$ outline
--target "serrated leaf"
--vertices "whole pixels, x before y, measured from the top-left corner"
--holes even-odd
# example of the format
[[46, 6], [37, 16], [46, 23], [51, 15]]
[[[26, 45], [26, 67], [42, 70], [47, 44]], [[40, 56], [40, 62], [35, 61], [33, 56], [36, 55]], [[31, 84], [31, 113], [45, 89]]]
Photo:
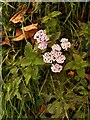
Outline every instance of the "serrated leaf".
[[52, 16], [50, 17], [55, 17], [61, 14], [61, 12], [57, 11], [53, 11], [50, 15]]

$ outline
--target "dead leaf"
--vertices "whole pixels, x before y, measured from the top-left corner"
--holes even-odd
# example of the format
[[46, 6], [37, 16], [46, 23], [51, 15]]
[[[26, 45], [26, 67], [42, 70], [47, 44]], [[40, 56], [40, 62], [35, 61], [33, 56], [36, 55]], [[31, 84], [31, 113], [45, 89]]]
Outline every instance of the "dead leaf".
[[12, 39], [12, 41], [20, 41], [25, 39], [25, 35], [24, 34], [20, 34], [22, 35], [17, 36]]
[[6, 45], [11, 46], [10, 41], [7, 36], [5, 39], [5, 40], [0, 43], [0, 45]]
[[39, 109], [39, 113], [41, 114], [44, 110], [45, 112], [46, 107], [47, 109], [47, 103], [46, 105], [45, 103], [41, 105]]
[[16, 36], [15, 34], [16, 37], [21, 35], [22, 34], [22, 30], [19, 28], [17, 28], [16, 31]]
[[35, 43], [35, 39], [32, 37], [30, 40], [32, 45], [36, 44]]
[[23, 16], [26, 12], [26, 6], [24, 4], [22, 7], [22, 10], [21, 10], [14, 15], [10, 20], [10, 22], [16, 23], [21, 22], [23, 22]]
[[28, 8], [27, 13], [30, 14], [31, 14], [31, 13], [35, 8], [35, 2], [34, 1], [30, 4], [32, 4], [32, 8]]
[[38, 31], [38, 23], [34, 24], [27, 26], [23, 28], [24, 30], [24, 34], [22, 31], [22, 27], [20, 30], [20, 28], [16, 29], [16, 34], [14, 38], [13, 37], [12, 41], [20, 41], [25, 39], [26, 37], [26, 39], [30, 38], [32, 39], [30, 39], [32, 44], [36, 43], [35, 42], [35, 40], [33, 38], [34, 34]]
[[[29, 25], [23, 28], [24, 31], [29, 31], [34, 29], [35, 30], [35, 29], [38, 29], [38, 23]], [[22, 28], [21, 29], [22, 29]]]
[[90, 81], [90, 74], [85, 74], [85, 78], [89, 81]]
[[27, 35], [28, 34], [30, 38], [34, 36], [34, 34], [39, 30], [35, 29], [36, 30], [32, 29], [34, 30], [27, 31]]

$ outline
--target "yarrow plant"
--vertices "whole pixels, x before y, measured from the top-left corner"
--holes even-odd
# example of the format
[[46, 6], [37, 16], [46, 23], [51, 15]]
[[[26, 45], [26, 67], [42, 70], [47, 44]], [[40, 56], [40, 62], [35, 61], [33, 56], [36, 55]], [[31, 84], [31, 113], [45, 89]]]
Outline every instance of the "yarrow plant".
[[42, 50], [46, 49], [48, 44], [47, 41], [49, 41], [49, 37], [46, 35], [46, 31], [44, 30], [40, 30], [37, 32], [36, 33], [34, 36], [34, 40], [35, 38], [38, 44], [38, 48], [41, 50]]
[[[71, 43], [67, 40], [69, 39], [63, 38], [62, 38], [60, 42], [61, 42], [61, 47], [59, 44], [55, 44], [51, 46], [51, 49], [53, 49], [49, 52], [45, 52], [43, 56], [43, 61], [46, 63], [52, 64], [51, 67], [52, 72], [58, 73], [62, 71], [61, 70], [64, 68], [62, 67], [64, 66], [60, 65], [64, 63], [66, 59], [65, 55], [63, 55], [61, 50], [64, 49], [65, 50], [69, 50], [67, 49], [71, 47]], [[41, 50], [46, 49], [48, 44], [47, 41], [48, 43], [49, 39], [47, 35], [46, 36], [46, 31], [44, 30], [40, 30], [37, 32], [36, 33], [34, 36], [34, 40], [35, 38], [38, 44], [38, 48]]]

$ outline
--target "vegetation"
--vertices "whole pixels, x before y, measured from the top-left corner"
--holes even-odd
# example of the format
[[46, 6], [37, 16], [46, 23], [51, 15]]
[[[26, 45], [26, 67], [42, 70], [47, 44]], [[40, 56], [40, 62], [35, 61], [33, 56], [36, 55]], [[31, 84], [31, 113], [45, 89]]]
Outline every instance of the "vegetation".
[[[86, 73], [90, 73], [90, 46], [89, 48], [90, 42], [90, 6], [89, 2], [85, 3], [76, 2], [78, 3], [70, 2], [50, 2], [25, 2], [27, 3], [21, 2], [2, 2], [2, 41], [0, 44], [2, 48], [2, 81], [0, 81], [1, 86], [2, 90], [0, 93], [0, 98], [2, 94], [2, 110], [1, 115], [2, 119], [13, 118], [32, 118], [36, 119], [49, 118], [56, 118], [67, 119], [67, 120], [76, 118], [78, 120], [79, 118], [89, 120], [90, 116], [90, 81], [86, 77]], [[53, 73], [50, 68], [50, 64], [45, 63], [43, 60], [43, 54], [48, 51], [50, 51], [53, 44], [60, 44], [60, 40], [63, 38], [67, 38], [71, 44], [71, 47], [67, 51], [63, 50], [64, 55], [66, 56], [66, 60], [63, 64], [63, 70], [59, 73]], [[34, 37], [36, 32], [41, 29], [46, 31], [46, 33], [49, 37], [48, 46], [46, 49], [42, 50], [38, 49], [38, 44]]]

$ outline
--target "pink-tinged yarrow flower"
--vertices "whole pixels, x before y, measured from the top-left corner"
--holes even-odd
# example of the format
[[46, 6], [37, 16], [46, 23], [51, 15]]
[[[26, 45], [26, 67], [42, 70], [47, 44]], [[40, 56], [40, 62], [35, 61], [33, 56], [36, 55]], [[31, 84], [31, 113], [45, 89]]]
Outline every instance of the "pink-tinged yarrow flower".
[[38, 48], [41, 50], [43, 50], [47, 48], [47, 42], [45, 41], [40, 43], [39, 42]]
[[61, 51], [61, 47], [57, 44], [55, 44], [51, 47], [53, 51]]
[[58, 64], [59, 62], [60, 64], [64, 63], [64, 62], [66, 58], [64, 55], [59, 56], [56, 60]]
[[44, 30], [40, 30], [36, 32], [34, 36], [34, 39], [36, 39], [38, 43], [45, 41], [48, 41], [49, 39], [50, 38], [46, 35], [46, 31]]
[[61, 45], [62, 49], [65, 49], [66, 50], [71, 47], [71, 43], [67, 40], [69, 39], [63, 38], [61, 40]]
[[63, 52], [55, 51], [51, 51], [51, 55], [52, 61], [56, 61], [58, 57], [60, 57], [62, 53]]
[[68, 42], [68, 39], [67, 38], [63, 38], [62, 37], [61, 42]]
[[57, 64], [52, 64], [51, 68], [52, 72], [58, 73], [61, 72], [61, 71], [63, 67], [60, 65], [56, 63]]
[[45, 54], [44, 52], [43, 59], [46, 64], [47, 63], [52, 63], [51, 53], [50, 52], [46, 52]]
[[61, 47], [66, 50], [71, 47], [71, 43], [69, 42], [63, 42], [65, 43], [61, 43]]

